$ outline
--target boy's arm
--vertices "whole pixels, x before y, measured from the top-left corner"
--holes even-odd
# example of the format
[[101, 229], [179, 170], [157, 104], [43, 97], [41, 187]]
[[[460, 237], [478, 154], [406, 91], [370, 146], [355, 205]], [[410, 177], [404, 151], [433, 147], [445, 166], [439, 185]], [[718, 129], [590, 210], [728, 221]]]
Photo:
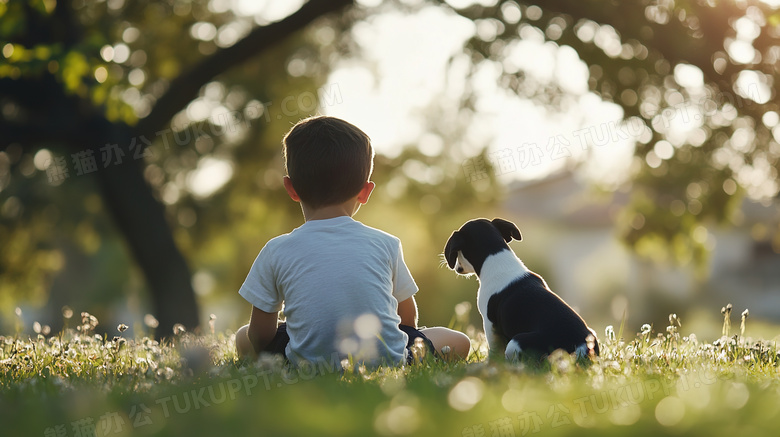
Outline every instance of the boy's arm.
[[277, 330], [278, 312], [268, 313], [253, 306], [250, 322], [248, 326], [247, 335], [250, 343], [254, 351], [255, 355], [264, 349], [269, 345], [276, 334]]
[[401, 319], [401, 324], [417, 328], [417, 309], [416, 302], [413, 295], [412, 297], [398, 303], [398, 313]]

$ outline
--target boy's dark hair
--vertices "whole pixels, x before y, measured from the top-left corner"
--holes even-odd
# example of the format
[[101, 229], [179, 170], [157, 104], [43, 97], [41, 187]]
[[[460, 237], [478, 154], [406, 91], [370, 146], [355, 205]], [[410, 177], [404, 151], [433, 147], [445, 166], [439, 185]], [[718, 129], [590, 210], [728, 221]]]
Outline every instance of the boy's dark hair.
[[283, 138], [283, 150], [286, 170], [294, 188], [303, 203], [315, 208], [341, 203], [357, 195], [369, 179], [373, 168], [373, 152], [368, 135], [354, 125], [338, 118], [326, 116], [317, 116], [301, 120]]

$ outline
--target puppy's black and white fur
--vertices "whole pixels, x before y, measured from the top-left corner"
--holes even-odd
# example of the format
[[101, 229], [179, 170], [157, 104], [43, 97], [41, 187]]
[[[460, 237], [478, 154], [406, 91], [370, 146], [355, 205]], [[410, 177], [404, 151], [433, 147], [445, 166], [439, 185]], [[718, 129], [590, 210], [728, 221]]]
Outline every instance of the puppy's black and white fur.
[[451, 235], [444, 250], [445, 258], [450, 268], [463, 275], [477, 274], [479, 282], [477, 301], [479, 311], [483, 319], [485, 333], [491, 354], [497, 353], [504, 347], [507, 360], [514, 360], [524, 351], [546, 354], [560, 348], [570, 353], [576, 352], [578, 357], [585, 357], [599, 352], [595, 333], [573, 309], [551, 290], [540, 276], [528, 270], [507, 244], [513, 239], [522, 240], [519, 229], [512, 223], [499, 218], [491, 220], [479, 219], [469, 221]]

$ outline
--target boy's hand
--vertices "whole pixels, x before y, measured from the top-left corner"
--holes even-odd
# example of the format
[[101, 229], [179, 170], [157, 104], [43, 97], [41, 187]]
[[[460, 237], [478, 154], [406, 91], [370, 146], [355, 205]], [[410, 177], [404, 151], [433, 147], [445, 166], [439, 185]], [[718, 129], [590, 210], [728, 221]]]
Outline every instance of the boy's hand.
[[398, 313], [401, 319], [401, 324], [417, 328], [417, 309], [416, 302], [413, 296], [398, 303]]

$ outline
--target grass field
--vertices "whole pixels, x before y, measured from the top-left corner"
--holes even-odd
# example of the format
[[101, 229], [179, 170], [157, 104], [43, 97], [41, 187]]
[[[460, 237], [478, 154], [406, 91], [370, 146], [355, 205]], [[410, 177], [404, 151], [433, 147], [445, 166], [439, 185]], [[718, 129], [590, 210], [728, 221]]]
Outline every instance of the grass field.
[[569, 355], [555, 353], [540, 363], [511, 364], [497, 361], [483, 362], [484, 344], [475, 338], [476, 351], [467, 362], [448, 363], [426, 359], [423, 364], [405, 368], [351, 369], [343, 372], [330, 368], [289, 370], [270, 356], [252, 364], [236, 362], [231, 333], [212, 333], [202, 336], [180, 333], [164, 345], [148, 338], [124, 339], [119, 327], [114, 338], [93, 334], [97, 320], [84, 313], [81, 325], [58, 334], [33, 338], [14, 336], [0, 337], [0, 420], [3, 436], [118, 436], [141, 435], [187, 436], [262, 435], [339, 436], [398, 435], [501, 437], [536, 435], [617, 436], [683, 435], [688, 436], [780, 436], [780, 360], [776, 343], [743, 337], [744, 330], [723, 327], [725, 336], [711, 343], [699, 341], [695, 335], [682, 336], [680, 319], [670, 316], [670, 325], [661, 332], [654, 332], [646, 325], [640, 333], [622, 333], [610, 327], [600, 335], [601, 356], [588, 366], [577, 365]]

